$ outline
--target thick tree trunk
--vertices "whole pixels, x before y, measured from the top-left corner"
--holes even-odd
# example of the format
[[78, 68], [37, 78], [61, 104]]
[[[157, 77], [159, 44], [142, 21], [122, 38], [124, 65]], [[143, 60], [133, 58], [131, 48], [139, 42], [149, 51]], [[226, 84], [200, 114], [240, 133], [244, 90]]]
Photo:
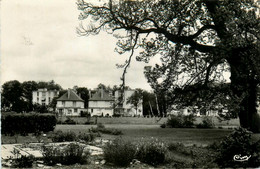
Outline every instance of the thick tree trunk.
[[236, 112], [239, 118], [241, 127], [246, 128], [253, 132], [260, 132], [260, 126], [259, 115], [258, 117], [256, 106], [257, 108], [257, 83], [255, 79], [254, 78], [254, 73], [250, 69], [250, 65], [247, 65], [250, 63], [244, 63], [247, 62], [247, 58], [243, 58], [239, 57], [240, 56], [236, 54], [236, 55], [230, 63], [231, 71], [231, 78], [230, 76], [231, 84], [231, 90], [235, 96], [239, 99], [242, 99], [238, 102], [239, 106], [235, 111]]

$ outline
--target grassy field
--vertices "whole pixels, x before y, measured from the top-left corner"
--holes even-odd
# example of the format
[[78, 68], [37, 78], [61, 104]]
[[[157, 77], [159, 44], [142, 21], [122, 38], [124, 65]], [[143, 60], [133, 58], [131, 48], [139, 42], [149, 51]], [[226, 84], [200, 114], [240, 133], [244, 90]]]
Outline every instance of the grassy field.
[[[108, 128], [114, 128], [122, 131], [123, 133], [122, 137], [128, 140], [135, 141], [142, 139], [149, 141], [151, 137], [157, 138], [165, 142], [181, 142], [187, 145], [193, 144], [202, 145], [206, 145], [220, 140], [231, 132], [233, 130], [227, 129], [218, 129], [218, 126], [225, 126], [222, 128], [227, 128], [230, 126], [239, 126], [238, 119], [234, 119], [229, 121], [223, 121], [221, 122], [215, 117], [212, 118], [216, 127], [215, 129], [178, 128], [160, 128], [160, 125], [166, 122], [167, 118], [161, 118], [156, 117], [150, 118], [127, 117], [111, 118], [107, 118], [98, 118], [96, 122], [104, 124]], [[51, 141], [46, 138], [37, 138], [31, 134], [28, 136], [1, 136], [2, 144], [19, 143], [39, 142], [39, 141], [43, 140], [47, 142]], [[90, 127], [96, 127], [96, 125], [56, 125], [55, 131], [59, 130], [66, 131], [72, 131], [76, 133], [82, 132], [80, 133], [89, 132]], [[87, 120], [87, 118], [81, 117], [73, 117], [72, 119], [79, 124], [84, 124]], [[117, 136], [102, 134], [102, 139], [113, 139]], [[195, 123], [199, 123], [203, 120], [201, 117], [197, 117]], [[66, 121], [66, 118], [61, 119]], [[91, 120], [95, 120], [93, 117]]]
[[[98, 123], [107, 124], [133, 124], [152, 125], [159, 125], [165, 123], [167, 120], [167, 118], [151, 117], [153, 118], [135, 117], [116, 117], [112, 118], [102, 117], [98, 117], [97, 120]], [[220, 120], [216, 117], [212, 117], [213, 123], [214, 121], [215, 126], [239, 126], [239, 121], [238, 119], [234, 119], [226, 121], [218, 121]], [[87, 118], [85, 117], [70, 117], [78, 124], [84, 124], [86, 121], [87, 123]], [[201, 122], [203, 118], [201, 117], [196, 117], [195, 125]], [[59, 120], [64, 121], [68, 118], [65, 117], [61, 117], [63, 118], [59, 118]], [[90, 122], [94, 122], [95, 120], [96, 119], [92, 117]]]
[[[108, 134], [102, 134], [102, 139], [113, 139], [117, 137], [121, 137], [130, 141], [135, 142], [141, 140], [141, 139], [149, 141], [151, 137], [156, 138], [165, 142], [181, 142], [186, 145], [194, 145], [192, 144], [201, 145], [207, 145], [216, 141], [220, 140], [231, 132], [233, 130], [221, 129], [207, 129], [185, 128], [162, 128], [158, 125], [142, 125], [122, 124], [106, 124], [105, 127], [108, 128], [113, 128], [121, 130], [124, 134], [120, 136], [106, 135]], [[91, 127], [95, 127], [95, 125], [57, 125], [56, 130], [68, 131], [72, 131], [76, 133], [82, 132], [88, 132]]]
[[[233, 130], [225, 129], [207, 129], [185, 128], [162, 128], [158, 125], [144, 125], [122, 124], [105, 124], [105, 128], [112, 128], [120, 130], [123, 132], [123, 135], [117, 136], [105, 134], [101, 134], [101, 139], [114, 139], [117, 137], [121, 137], [130, 141], [135, 142], [139, 141], [142, 139], [145, 141], [149, 141], [152, 137], [167, 143], [172, 142], [181, 142], [186, 145], [194, 145], [192, 144], [201, 145], [207, 145], [214, 142], [220, 140], [231, 132]], [[22, 136], [18, 135], [14, 136], [6, 136], [2, 135], [1, 139], [3, 144], [18, 143], [23, 143], [38, 142], [42, 141], [47, 142], [51, 142], [51, 140], [46, 137], [36, 137], [30, 133], [28, 136]], [[64, 132], [71, 131], [75, 132], [76, 134], [83, 133], [88, 133], [91, 127], [96, 127], [96, 125], [57, 125], [54, 131], [60, 130]]]

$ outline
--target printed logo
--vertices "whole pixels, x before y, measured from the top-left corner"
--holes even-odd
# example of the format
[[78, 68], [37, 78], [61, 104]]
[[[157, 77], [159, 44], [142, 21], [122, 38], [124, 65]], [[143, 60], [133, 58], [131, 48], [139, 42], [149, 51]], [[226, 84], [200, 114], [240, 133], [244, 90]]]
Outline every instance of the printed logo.
[[248, 161], [251, 156], [252, 155], [246, 156], [241, 156], [241, 154], [237, 155], [234, 155], [233, 159], [235, 160], [233, 161], [240, 161], [238, 162]]

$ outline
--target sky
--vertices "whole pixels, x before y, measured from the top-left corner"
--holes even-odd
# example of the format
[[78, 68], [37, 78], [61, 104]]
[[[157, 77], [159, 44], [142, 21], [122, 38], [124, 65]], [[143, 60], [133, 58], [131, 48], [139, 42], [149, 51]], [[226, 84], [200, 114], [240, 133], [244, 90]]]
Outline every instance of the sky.
[[[102, 32], [98, 35], [94, 36], [80, 36], [75, 32], [80, 23], [78, 19], [80, 12], [77, 8], [76, 0], [1, 0], [1, 84], [11, 80], [17, 80], [21, 82], [33, 80], [36, 81], [48, 81], [53, 80], [64, 88], [71, 88], [76, 85], [79, 87], [86, 87], [91, 89], [96, 88], [99, 83], [112, 86], [121, 84], [121, 77], [124, 70], [115, 68], [117, 63], [123, 63], [130, 54], [122, 56], [115, 52], [116, 40], [113, 36]], [[139, 88], [151, 90], [149, 85], [143, 74], [145, 63], [137, 62], [134, 58], [126, 76], [126, 85], [132, 88]]]

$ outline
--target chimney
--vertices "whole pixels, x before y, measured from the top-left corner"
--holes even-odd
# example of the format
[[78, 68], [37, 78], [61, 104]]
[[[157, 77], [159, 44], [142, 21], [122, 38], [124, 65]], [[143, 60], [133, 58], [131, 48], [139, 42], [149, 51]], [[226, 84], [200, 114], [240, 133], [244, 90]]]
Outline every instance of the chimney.
[[101, 88], [101, 98], [105, 97], [104, 96], [104, 90], [105, 89]]
[[68, 98], [70, 98], [70, 89], [68, 89]]

